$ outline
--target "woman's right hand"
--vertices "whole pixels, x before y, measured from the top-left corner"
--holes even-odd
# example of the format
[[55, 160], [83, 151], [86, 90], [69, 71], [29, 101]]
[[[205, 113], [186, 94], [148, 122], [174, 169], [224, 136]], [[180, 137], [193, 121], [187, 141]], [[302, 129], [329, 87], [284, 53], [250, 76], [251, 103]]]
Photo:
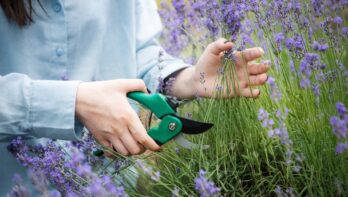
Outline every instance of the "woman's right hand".
[[117, 80], [90, 82], [84, 82], [80, 84], [78, 88], [75, 108], [77, 117], [82, 123], [93, 135], [99, 143], [106, 147], [113, 148], [118, 152], [124, 155], [135, 154], [140, 154], [144, 152], [146, 148], [155, 151], [160, 149], [160, 146], [148, 135], [137, 114], [132, 108], [127, 99], [127, 93], [129, 92], [138, 91], [147, 92], [146, 87], [143, 81], [139, 79], [117, 79]]

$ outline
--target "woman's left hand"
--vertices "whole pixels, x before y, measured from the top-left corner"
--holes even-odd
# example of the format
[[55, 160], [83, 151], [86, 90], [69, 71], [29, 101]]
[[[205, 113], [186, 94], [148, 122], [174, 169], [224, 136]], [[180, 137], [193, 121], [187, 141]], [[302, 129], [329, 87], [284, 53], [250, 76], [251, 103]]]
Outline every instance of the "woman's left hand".
[[[215, 93], [218, 88], [216, 83], [222, 69], [224, 52], [233, 49], [233, 43], [224, 41], [226, 39], [220, 39], [209, 44], [199, 59], [196, 65], [188, 68], [179, 73], [172, 88], [171, 93], [179, 98], [207, 97], [212, 97], [216, 95]], [[226, 88], [222, 87], [223, 94], [220, 95], [225, 98], [231, 98], [237, 96], [252, 97], [254, 98], [260, 95], [260, 90], [254, 87], [257, 86], [262, 85], [266, 82], [268, 77], [266, 73], [270, 67], [269, 63], [256, 63], [253, 61], [259, 58], [265, 53], [261, 47], [255, 47], [236, 52], [232, 55], [234, 56], [235, 73], [237, 81], [234, 80], [229, 82], [229, 92]], [[239, 91], [231, 90], [232, 88]], [[228, 75], [232, 73], [224, 73]]]

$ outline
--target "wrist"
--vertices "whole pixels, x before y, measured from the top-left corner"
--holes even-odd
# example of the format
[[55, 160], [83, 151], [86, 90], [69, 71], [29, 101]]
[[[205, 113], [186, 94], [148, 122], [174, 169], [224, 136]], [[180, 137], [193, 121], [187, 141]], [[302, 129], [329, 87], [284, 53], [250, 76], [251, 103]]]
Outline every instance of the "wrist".
[[195, 79], [195, 66], [191, 66], [183, 70], [177, 75], [175, 80], [170, 91], [171, 95], [181, 99], [192, 99], [195, 97], [196, 93], [196, 83], [197, 83]]

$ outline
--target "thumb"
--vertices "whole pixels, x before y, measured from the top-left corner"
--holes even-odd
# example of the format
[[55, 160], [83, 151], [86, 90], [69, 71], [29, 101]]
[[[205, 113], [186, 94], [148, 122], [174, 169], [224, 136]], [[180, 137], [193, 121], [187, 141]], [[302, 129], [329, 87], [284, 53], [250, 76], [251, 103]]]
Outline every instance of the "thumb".
[[124, 91], [127, 92], [142, 91], [140, 92], [148, 93], [147, 90], [146, 86], [143, 80], [139, 79], [121, 79], [120, 81], [120, 85], [121, 84], [123, 88], [124, 86]]
[[233, 43], [232, 42], [228, 42], [226, 39], [222, 38], [219, 39], [209, 44], [207, 48], [207, 51], [215, 55], [219, 55], [221, 52], [226, 51], [232, 49], [233, 45]]

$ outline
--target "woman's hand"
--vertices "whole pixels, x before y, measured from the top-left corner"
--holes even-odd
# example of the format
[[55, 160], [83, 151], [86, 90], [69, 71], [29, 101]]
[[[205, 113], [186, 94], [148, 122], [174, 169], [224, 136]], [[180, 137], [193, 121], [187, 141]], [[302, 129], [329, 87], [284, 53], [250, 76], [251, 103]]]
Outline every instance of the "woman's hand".
[[80, 84], [77, 91], [76, 112], [78, 118], [93, 135], [99, 143], [106, 147], [113, 148], [118, 152], [124, 155], [135, 154], [139, 154], [144, 152], [146, 148], [155, 151], [161, 149], [149, 135], [148, 135], [137, 114], [132, 108], [127, 99], [127, 92], [138, 91], [147, 92], [146, 87], [143, 81], [138, 79], [119, 79], [117, 80], [94, 82], [85, 82]]
[[[210, 44], [209, 44], [197, 62], [196, 66], [190, 67], [184, 70], [180, 73], [178, 75], [171, 91], [172, 94], [180, 98], [192, 98], [196, 96], [203, 97], [213, 97], [216, 90], [217, 90], [216, 83], [219, 76], [219, 71], [223, 67], [223, 62], [224, 51], [232, 50], [233, 44], [230, 42], [225, 42], [225, 39], [220, 39]], [[238, 81], [229, 81], [229, 91], [225, 87], [223, 96], [228, 98], [237, 96], [252, 97], [258, 97], [261, 91], [253, 86], [263, 85], [267, 81], [267, 77], [266, 73], [271, 65], [264, 63], [254, 63], [253, 61], [261, 57], [264, 53], [262, 49], [258, 47], [254, 48], [250, 48], [243, 51], [234, 53], [235, 67], [235, 74], [237, 75]], [[231, 90], [233, 85], [235, 90], [240, 90], [236, 91]], [[225, 73], [226, 75], [230, 75], [232, 73]], [[233, 66], [232, 64], [227, 66]]]

